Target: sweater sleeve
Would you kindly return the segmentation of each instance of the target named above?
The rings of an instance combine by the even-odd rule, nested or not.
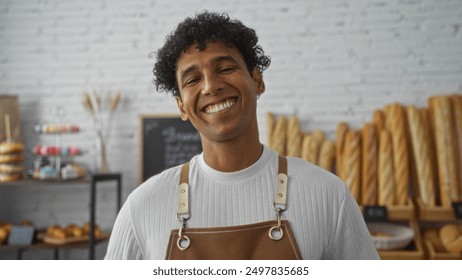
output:
[[[113,230],[111,234],[106,255],[104,260],[133,260],[142,259],[143,255],[142,250],[135,235],[133,230],[133,226],[131,221],[130,204],[130,197],[123,206],[116,219]]]
[[[360,210],[356,202],[350,192],[345,188],[344,196],[338,215],[337,226],[335,230],[334,239],[331,245],[330,249],[325,257],[326,259],[351,260],[357,259],[360,260],[376,260],[380,259],[364,220]]]

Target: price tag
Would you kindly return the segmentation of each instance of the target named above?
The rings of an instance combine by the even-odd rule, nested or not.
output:
[[[462,219],[462,202],[453,202],[452,204],[454,211],[455,217],[458,219]]]
[[[8,244],[11,245],[31,245],[33,240],[35,228],[31,226],[13,226],[8,238]]]
[[[384,206],[364,206],[364,217],[366,222],[386,222],[388,221],[388,217],[387,208]]]

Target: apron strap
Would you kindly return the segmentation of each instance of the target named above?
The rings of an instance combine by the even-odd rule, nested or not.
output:
[[[288,183],[287,168],[287,160],[284,156],[279,156],[279,161],[278,165],[279,165],[278,169],[277,182],[276,194],[275,199],[273,203],[273,209],[277,211],[278,208],[280,212],[281,211],[285,211],[287,208],[287,187]],[[280,207],[276,205],[280,205],[282,207]]]
[[[187,219],[188,217],[189,219],[189,183],[188,185],[189,179],[189,162],[184,164],[183,165],[181,170],[180,179],[180,183],[178,189],[178,207],[177,218],[180,219],[180,215],[188,215]]]
[[[278,171],[275,198],[272,205],[274,211],[276,211],[277,217],[277,226],[272,227],[269,232],[270,239],[279,240],[283,237],[283,232],[281,228],[281,213],[287,209],[287,189],[288,183],[287,168],[287,160],[284,156],[279,156],[278,161]],[[182,223],[182,227],[179,232],[178,247],[182,250],[189,248],[189,238],[181,233],[186,227],[186,221],[190,218],[189,205],[189,162],[182,165],[178,190],[178,204],[177,219]],[[187,241],[187,245],[183,247],[180,243],[184,240]],[[272,234],[277,231],[281,232],[279,236]]]

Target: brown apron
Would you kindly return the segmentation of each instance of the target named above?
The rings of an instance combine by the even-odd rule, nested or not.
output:
[[[167,247],[166,259],[177,260],[252,260],[267,260],[302,259],[299,249],[289,223],[287,220],[281,220],[281,213],[287,209],[287,161],[286,157],[279,157],[279,168],[277,178],[276,198],[273,202],[272,207],[276,214],[276,220],[237,226],[206,228],[186,228],[186,222],[190,218],[189,207],[189,163],[183,165],[180,177],[180,183],[178,191],[178,209],[177,218],[182,224],[180,229],[172,230]]]

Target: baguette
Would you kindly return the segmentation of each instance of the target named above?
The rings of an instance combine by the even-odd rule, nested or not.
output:
[[[344,166],[343,162],[344,156],[343,158],[344,153],[345,139],[348,129],[348,127],[346,123],[342,122],[337,125],[336,138],[336,154],[335,158],[336,172],[337,175],[340,179],[345,180],[344,172],[343,167]]]
[[[457,153],[456,151],[457,161],[457,174],[459,174],[458,180],[459,184],[459,199],[462,199],[462,95],[454,94],[450,96],[451,100],[451,103],[453,107],[453,114],[455,130],[456,147]]]
[[[378,169],[378,201],[379,205],[386,206],[390,206],[394,205],[394,181],[390,179],[393,178],[393,156],[391,138],[390,133],[385,129],[380,132],[379,137],[379,146]]]
[[[377,205],[377,190],[378,186],[377,171],[378,141],[378,138],[375,126],[367,122],[363,127],[361,131],[362,143],[362,170],[361,174],[362,178],[362,185],[361,183],[362,191],[362,201],[363,205]]]
[[[335,146],[333,142],[329,140],[324,140],[322,143],[320,150],[319,160],[318,164],[320,167],[325,169],[329,171],[333,171],[333,167],[335,158]]]
[[[273,144],[273,148],[279,155],[284,156],[286,155],[286,149],[287,127],[287,120],[285,116],[280,116],[277,121],[273,133],[272,131],[272,136],[271,143]]]
[[[383,111],[381,110],[376,110],[373,112],[372,123],[375,127],[377,133],[380,133],[381,130],[385,129],[385,116]]]
[[[429,123],[425,123],[419,110],[414,106],[409,106],[407,109],[407,113],[410,131],[413,153],[414,157],[413,162],[416,168],[418,187],[419,195],[423,203],[428,206],[432,207],[436,205],[435,190],[436,190],[435,183],[435,176],[432,164],[432,158],[431,154],[432,148],[429,139],[430,139],[429,128],[424,127]]]
[[[319,164],[319,159],[320,151],[322,143],[324,140],[324,133],[320,130],[317,129],[312,132],[309,144],[309,161],[317,165]]]
[[[274,147],[272,141],[272,133],[275,127],[275,119],[274,115],[270,112],[268,112],[267,115],[267,139],[268,147],[274,149]]]
[[[309,161],[310,148],[309,150],[311,135],[307,133],[307,134],[302,135],[302,143],[301,154],[301,158],[307,161]]]
[[[361,204],[361,198],[360,187],[361,179],[360,175],[361,169],[361,137],[360,133],[354,130],[349,130],[346,136],[345,144],[344,159],[345,183],[347,187],[352,194],[358,204]]]
[[[391,133],[393,160],[395,190],[395,198],[394,202],[398,205],[405,205],[408,200],[408,190],[410,177],[409,162],[408,143],[406,127],[406,117],[404,109],[400,104],[394,103],[384,107],[385,117],[385,123],[386,129]]]
[[[436,145],[439,180],[440,199],[442,207],[450,207],[453,201],[454,202],[460,201],[460,194],[457,170],[456,144],[455,140],[454,121],[452,114],[451,102],[449,96],[434,96],[429,98],[429,105],[433,119],[434,125],[435,147]]]
[[[298,119],[294,114],[289,120],[288,124],[287,135],[287,145],[286,149],[287,153],[287,156],[294,157],[300,157],[301,133],[300,135],[300,124]]]

